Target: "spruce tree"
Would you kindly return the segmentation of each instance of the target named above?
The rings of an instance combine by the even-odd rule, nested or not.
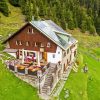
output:
[[[2,12],[5,16],[9,16],[9,11],[7,3],[5,0],[1,0],[0,3],[0,12]]]
[[[91,34],[94,34],[95,36],[96,32],[95,26],[91,25],[89,30]]]
[[[20,5],[20,0],[9,0],[10,4],[12,4],[14,6],[19,7]]]
[[[84,20],[83,20],[81,25],[81,29],[83,33],[86,31],[87,31],[87,22]]]

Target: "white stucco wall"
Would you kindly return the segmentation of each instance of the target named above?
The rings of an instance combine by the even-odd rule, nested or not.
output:
[[[62,61],[62,49],[61,48],[57,46],[57,48],[56,53],[52,53],[48,52],[47,55],[47,61],[53,63],[59,63],[57,62]],[[55,54],[55,58],[53,58],[53,54]]]

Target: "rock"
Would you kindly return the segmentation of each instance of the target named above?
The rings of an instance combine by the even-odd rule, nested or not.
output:
[[[69,94],[66,94],[64,97],[65,99],[69,97]]]
[[[64,91],[67,93],[69,93],[69,90]]]

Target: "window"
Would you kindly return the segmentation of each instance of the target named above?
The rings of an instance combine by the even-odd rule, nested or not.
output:
[[[35,41],[35,47],[37,47],[37,43]]]
[[[22,45],[22,41],[19,41],[19,45]]]
[[[33,35],[34,31],[32,28],[32,33]]]
[[[31,33],[31,28],[28,28],[28,32],[26,33]]]
[[[27,41],[26,44],[26,46],[29,46],[29,41]]]
[[[19,45],[19,41],[17,39],[16,44],[17,45]]]
[[[60,54],[60,51],[57,53]]]
[[[53,58],[55,58],[55,54],[53,54]]]
[[[34,29],[32,28],[28,28],[28,29],[27,33],[30,34],[28,33],[33,34],[34,34]]]
[[[47,44],[47,47],[50,47],[51,45],[49,41]]]
[[[33,48],[35,46],[35,42],[33,42],[32,44]]]
[[[41,47],[44,47],[44,45],[45,44],[41,43]]]

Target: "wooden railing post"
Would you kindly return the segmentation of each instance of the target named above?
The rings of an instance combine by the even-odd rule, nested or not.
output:
[[[17,67],[18,66],[14,66],[14,71],[17,72],[18,72]]]
[[[27,76],[28,72],[28,68],[25,68],[25,73]]]
[[[38,84],[39,94],[41,94],[41,83],[42,71],[40,70],[37,71],[38,80]]]

